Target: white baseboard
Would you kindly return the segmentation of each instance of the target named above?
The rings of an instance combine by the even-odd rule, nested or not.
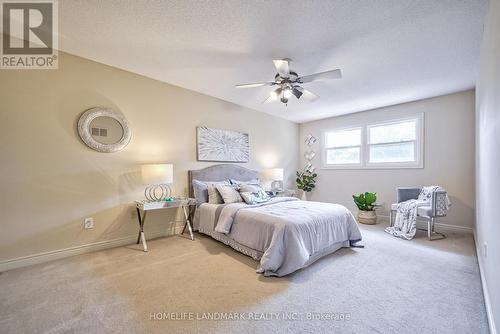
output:
[[[456,231],[465,232],[472,234],[474,232],[473,231],[472,227],[466,227],[457,225],[447,224],[436,222],[434,224],[436,228],[441,229],[452,231]],[[389,216],[387,215],[376,215],[384,221],[388,223],[389,223]],[[419,218],[417,221],[418,228],[423,227],[424,221]],[[425,224],[425,229],[427,226],[425,222]]]
[[[475,241],[476,251],[477,256],[480,275],[485,305],[488,321],[489,326],[490,334],[497,334],[497,332],[494,320],[493,313],[489,296],[489,292],[486,280],[485,278],[484,267],[481,254],[481,247],[479,247],[476,231],[477,230],[473,229],[474,241]]]
[[[90,243],[63,249],[59,249],[30,255],[12,259],[0,261],[0,272],[1,272],[27,266],[59,259],[86,253],[122,246],[136,243],[137,239],[137,235],[120,238]],[[159,231],[161,232],[147,233],[147,239],[151,239],[173,235],[168,233],[168,231]],[[180,234],[184,226],[176,226],[173,234]]]

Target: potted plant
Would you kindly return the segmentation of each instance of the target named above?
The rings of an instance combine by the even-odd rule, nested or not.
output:
[[[353,195],[354,202],[359,209],[358,214],[358,219],[359,223],[368,224],[372,225],[376,224],[377,218],[375,211],[375,209],[377,206],[375,203],[377,199],[376,193],[366,192],[357,196]]]
[[[315,185],[317,174],[308,170],[306,170],[301,172],[297,171],[296,175],[297,175],[296,181],[297,187],[298,189],[302,190],[302,198],[303,200],[307,200],[306,195],[307,193],[312,191],[315,187]]]

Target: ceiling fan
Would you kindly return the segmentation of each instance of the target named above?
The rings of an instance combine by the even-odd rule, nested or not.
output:
[[[236,85],[236,88],[249,88],[265,86],[277,86],[277,88],[271,91],[269,97],[262,103],[267,103],[275,101],[279,98],[282,103],[287,104],[292,95],[299,99],[303,98],[312,102],[318,99],[320,97],[308,90],[305,89],[300,85],[320,80],[339,79],[342,77],[341,70],[337,69],[309,75],[300,77],[296,72],[290,70],[291,59],[286,58],[279,60],[272,60],[277,71],[274,81],[243,84]]]

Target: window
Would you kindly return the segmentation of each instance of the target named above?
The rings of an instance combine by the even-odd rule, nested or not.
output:
[[[325,165],[361,165],[361,128],[355,128],[353,129],[339,130],[325,133],[324,139],[325,149]]]
[[[328,131],[324,133],[323,162],[323,168],[423,168],[423,147],[422,143],[423,125],[423,114],[407,119],[386,121],[382,123],[366,124],[361,127]]]
[[[380,164],[401,165],[418,165],[420,158],[418,154],[420,150],[419,134],[419,119],[410,119],[374,125],[367,126],[368,136],[368,165]]]

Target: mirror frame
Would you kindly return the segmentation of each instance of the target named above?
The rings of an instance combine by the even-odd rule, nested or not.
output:
[[[132,136],[132,132],[126,119],[122,113],[108,108],[100,107],[95,107],[85,111],[78,120],[78,133],[83,142],[90,148],[99,152],[106,153],[110,153],[120,151],[128,145]],[[97,141],[92,137],[90,126],[91,122],[98,117],[110,117],[117,121],[121,126],[123,130],[123,136],[116,144],[104,144]]]

